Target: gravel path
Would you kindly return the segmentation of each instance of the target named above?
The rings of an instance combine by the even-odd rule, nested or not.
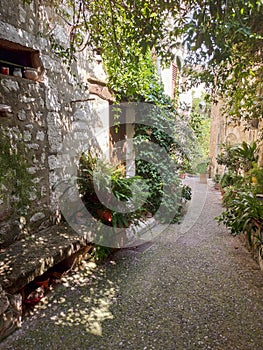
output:
[[[201,184],[195,179],[188,180],[194,190],[194,195],[187,214],[181,225],[172,225],[161,234],[147,250],[125,250],[118,253],[102,266],[98,267],[91,263],[86,264],[81,271],[72,275],[54,291],[35,313],[24,321],[22,329],[16,332],[4,342],[0,344],[0,349],[39,350],[58,350],[79,349],[87,350],[110,349],[141,350],[148,349],[183,350],[204,349],[223,350],[263,350],[263,274],[239,241],[230,236],[222,226],[218,226],[213,219],[222,210],[220,193],[211,187]]]

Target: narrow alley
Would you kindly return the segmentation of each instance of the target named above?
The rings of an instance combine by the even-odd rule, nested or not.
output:
[[[21,329],[0,344],[0,349],[50,350],[90,350],[109,349],[142,350],[146,349],[161,350],[207,350],[261,350],[263,346],[263,273],[237,238],[232,237],[223,226],[219,226],[214,219],[222,209],[220,192],[214,189],[211,184],[200,184],[197,178],[188,178],[187,182],[193,188],[193,198],[182,224],[171,225],[156,238],[152,243],[140,248],[119,251],[104,264],[98,267],[88,264],[83,270],[71,275],[64,283],[58,286],[32,316],[26,318]]]

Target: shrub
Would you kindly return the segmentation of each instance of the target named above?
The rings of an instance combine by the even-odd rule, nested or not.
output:
[[[124,168],[113,166],[106,162],[101,161],[94,158],[89,154],[83,154],[80,159],[80,167],[78,179],[79,190],[86,207],[93,216],[105,224],[115,227],[129,227],[132,223],[136,224],[146,210],[143,205],[149,194],[146,192],[144,187],[140,188],[142,184],[140,176],[136,176],[128,178],[124,176]],[[125,213],[118,209],[118,204],[124,202],[131,211]],[[97,194],[96,189],[98,189],[103,197],[104,202],[103,204]],[[114,209],[109,209],[113,203],[115,207]],[[131,210],[134,206],[135,210]]]

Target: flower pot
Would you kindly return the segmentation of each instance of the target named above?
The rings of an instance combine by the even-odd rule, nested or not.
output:
[[[206,173],[202,174],[200,174],[200,183],[205,184],[207,184],[208,174]]]
[[[98,209],[97,212],[98,217],[103,221],[105,221],[111,223],[112,221],[112,214],[109,210],[105,209],[107,210]]]
[[[36,81],[38,80],[38,73],[37,69],[32,68],[28,67],[27,66],[24,70],[24,77],[31,80]]]
[[[9,67],[1,67],[1,73],[5,75],[9,75]]]
[[[13,76],[20,77],[22,78],[22,73],[21,68],[17,68],[15,67],[13,71]]]

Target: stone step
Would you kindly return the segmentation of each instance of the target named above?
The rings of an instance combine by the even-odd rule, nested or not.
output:
[[[36,277],[41,275],[51,267],[72,255],[90,243],[89,238],[77,234],[73,229],[66,225],[55,226],[49,227],[36,233],[35,234],[15,243],[7,248],[0,251],[0,283],[5,291],[11,294],[15,294]]]

